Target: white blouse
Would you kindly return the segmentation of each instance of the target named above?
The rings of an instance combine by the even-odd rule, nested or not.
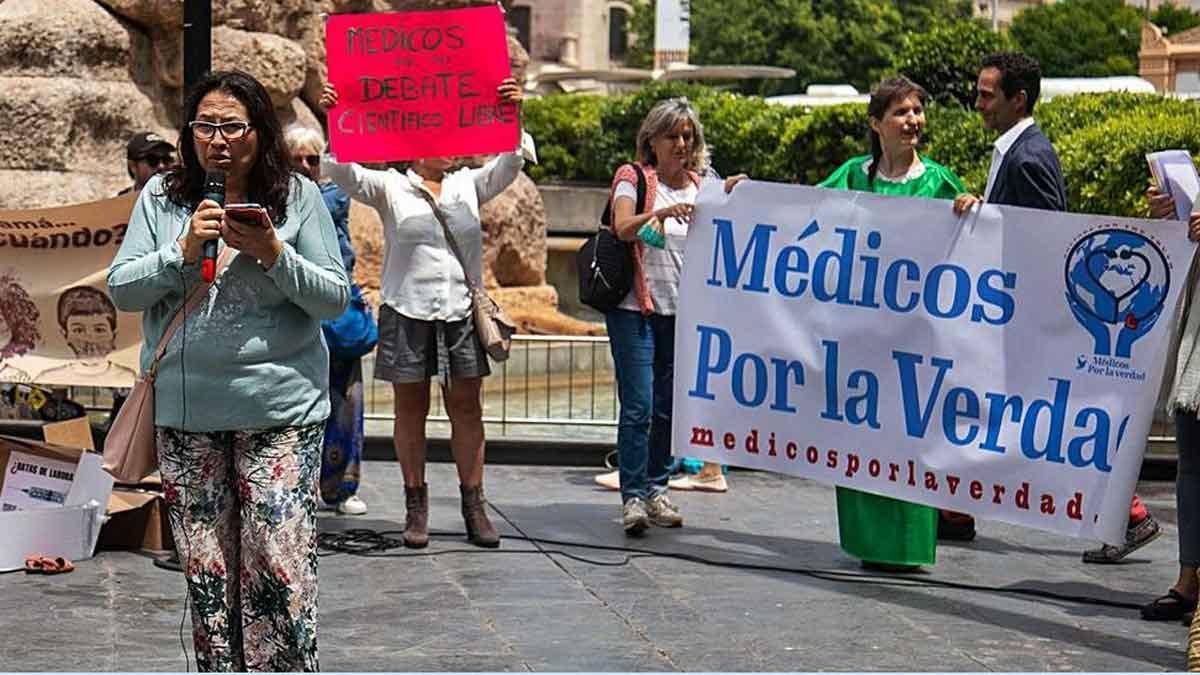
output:
[[[661,249],[648,245],[643,246],[643,267],[654,313],[666,316],[674,316],[677,312],[680,278],[687,235],[689,230],[688,222],[674,218],[668,218],[663,221],[666,247]],[[698,187],[689,181],[686,186],[680,189],[673,188],[660,181],[657,186],[654,204],[650,210],[655,211],[679,204],[694,204],[698,194]],[[627,182],[620,182],[616,188],[614,198],[625,197],[636,204],[636,186]],[[634,287],[617,307],[636,312],[641,312]]]
[[[381,283],[381,301],[408,318],[429,321],[449,321],[462,319],[470,315],[471,301],[467,277],[448,245],[442,227],[421,191],[428,193],[420,176],[410,169],[404,175],[394,169],[372,170],[355,163],[339,164],[329,154],[322,157],[322,174],[329,177],[351,197],[375,208],[381,217],[384,230],[385,254]],[[524,132],[521,147],[516,151],[498,156],[479,169],[464,168],[444,176],[438,203],[465,259],[472,281],[481,282],[482,236],[479,207],[499,194],[513,182],[522,169],[526,155],[535,162],[532,138]]]

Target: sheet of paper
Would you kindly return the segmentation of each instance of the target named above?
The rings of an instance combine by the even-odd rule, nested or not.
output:
[[[1176,217],[1181,220],[1188,220],[1200,192],[1200,178],[1189,153],[1182,150],[1171,150],[1148,154],[1147,159],[1151,167],[1151,172],[1160,189],[1168,193],[1174,199],[1176,210]]]
[[[1167,163],[1163,164],[1164,178],[1171,187],[1171,192],[1175,201],[1177,217],[1185,221],[1192,211],[1200,189],[1200,180],[1193,165],[1190,161],[1186,164],[1178,163]]]
[[[0,494],[0,512],[28,509],[62,507],[74,479],[76,465],[70,462],[45,458],[22,452],[12,451],[4,471],[4,484]]]

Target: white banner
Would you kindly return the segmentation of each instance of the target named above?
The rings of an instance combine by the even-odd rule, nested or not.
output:
[[[726,196],[715,181],[702,189],[687,244],[676,330],[674,445],[675,454],[802,476],[828,483],[1074,536],[1121,542],[1152,417],[1176,304],[1194,252],[1183,224],[988,206],[962,219],[953,215],[950,203],[748,181]]]

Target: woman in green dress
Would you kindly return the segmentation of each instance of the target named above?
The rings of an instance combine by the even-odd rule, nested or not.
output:
[[[916,153],[926,121],[924,113],[927,95],[923,88],[903,76],[882,81],[872,92],[868,106],[868,119],[871,154],[849,159],[821,183],[821,187],[862,191],[882,194],[952,200],[967,191],[958,177],[947,168]],[[937,509],[845,488],[837,488],[839,533],[842,549],[862,561],[864,566],[899,571],[934,563],[937,532]]]

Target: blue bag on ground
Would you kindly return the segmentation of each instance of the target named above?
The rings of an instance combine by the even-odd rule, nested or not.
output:
[[[361,293],[361,289],[356,284],[351,286],[351,298],[346,310],[338,319],[322,321],[322,329],[332,359],[344,361],[358,359],[372,351],[378,342],[378,328],[375,320]]]

